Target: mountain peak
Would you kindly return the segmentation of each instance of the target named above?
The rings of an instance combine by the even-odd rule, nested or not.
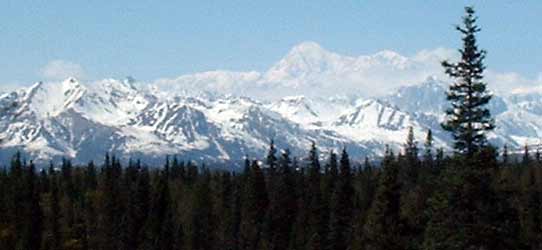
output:
[[[305,41],[295,46],[291,49],[290,54],[294,53],[299,54],[297,53],[306,54],[328,52],[323,48],[317,43],[312,41]]]
[[[70,77],[66,79],[61,83],[63,91],[69,91],[73,89],[78,89],[82,87],[81,83],[74,77]]]
[[[74,77],[69,77],[65,80],[63,81],[66,82],[75,83],[79,81]]]
[[[400,69],[403,69],[407,67],[410,59],[394,51],[388,50],[384,50],[378,52],[371,56],[369,57],[374,60],[375,60],[379,63],[388,64],[390,64]]]

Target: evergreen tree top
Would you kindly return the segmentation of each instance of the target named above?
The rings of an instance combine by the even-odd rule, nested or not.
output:
[[[483,62],[487,51],[478,49],[476,41],[476,33],[481,30],[476,24],[477,19],[473,7],[466,7],[462,26],[455,27],[462,35],[463,47],[458,51],[462,54],[459,62],[453,63],[447,61],[441,62],[446,74],[450,76],[454,81],[447,93],[447,98],[451,106],[446,112],[446,121],[441,125],[444,129],[451,132],[455,141],[454,146],[457,153],[470,157],[487,145],[486,132],[494,129],[494,121],[491,117],[490,111],[486,106],[489,102],[492,96],[486,88],[486,83],[483,82],[483,73],[485,69]]]

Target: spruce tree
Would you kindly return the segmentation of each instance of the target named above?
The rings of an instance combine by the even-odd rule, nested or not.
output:
[[[433,142],[434,144],[433,138],[432,131],[430,128],[427,132],[424,144],[424,159],[425,163],[431,167],[432,167],[433,157]]]
[[[400,169],[404,174],[402,177],[404,184],[405,182],[406,191],[410,191],[415,185],[418,178],[419,172],[419,161],[418,154],[419,150],[418,149],[417,142],[414,136],[413,128],[411,125],[408,130],[408,133],[406,141],[404,145],[404,163],[402,168]]]
[[[408,129],[407,139],[404,146],[404,153],[407,158],[407,159],[412,161],[418,157],[418,149],[417,142],[414,135],[413,127],[411,125]]]
[[[217,213],[219,221],[215,224],[218,226],[217,235],[217,242],[221,242],[220,244],[226,249],[235,249],[235,235],[236,219],[234,214],[235,204],[235,200],[234,185],[231,173],[227,171],[220,174],[220,188],[218,191],[219,193]]]
[[[321,166],[319,161],[318,150],[315,143],[313,142],[310,149],[308,159],[308,179],[307,188],[308,196],[306,201],[308,206],[307,223],[307,239],[308,241],[306,247],[314,249],[317,248],[322,248],[323,242],[327,237],[325,234],[327,227],[323,218],[323,209],[321,183]]]
[[[265,177],[257,161],[253,161],[251,165],[250,170],[244,184],[241,215],[242,215],[240,226],[240,249],[244,250],[259,249],[261,245],[264,217],[266,215],[269,203],[268,193],[267,191]]]
[[[404,243],[402,237],[402,224],[400,214],[400,210],[401,190],[399,180],[399,169],[392,151],[386,146],[386,155],[382,163],[382,172],[380,176],[377,191],[368,216],[367,221],[364,227],[364,238],[367,249],[372,250],[389,249],[387,250],[404,249]]]
[[[451,132],[455,141],[454,146],[457,153],[470,157],[487,144],[486,132],[494,129],[494,122],[491,117],[489,109],[485,106],[490,101],[491,96],[486,87],[486,83],[483,82],[483,73],[485,68],[483,61],[486,55],[486,50],[479,50],[476,40],[476,34],[481,30],[476,23],[477,19],[473,7],[465,7],[466,14],[463,18],[463,25],[455,28],[462,34],[463,48],[458,51],[462,54],[459,62],[453,63],[446,61],[442,62],[445,72],[456,81],[449,88],[447,94],[447,98],[451,103],[451,107],[446,111],[447,119],[442,125],[444,129]]]
[[[168,169],[162,169],[159,174],[154,193],[151,200],[151,204],[145,227],[146,232],[143,244],[143,249],[172,250],[174,246],[175,236],[175,225],[173,215],[173,211],[169,186],[168,181]]]
[[[269,228],[268,226],[269,249],[276,250],[283,249],[287,249],[289,245],[292,228],[292,223],[295,219],[297,211],[297,207],[295,193],[295,182],[291,165],[290,151],[287,149],[282,152],[279,161],[278,176],[276,180],[276,185],[272,185],[278,190],[273,191],[274,196],[271,200],[269,211]]]
[[[325,227],[324,235],[328,235],[330,230],[330,223],[332,214],[331,210],[333,205],[332,202],[336,190],[336,186],[339,176],[339,172],[337,160],[337,154],[332,150],[330,153],[328,161],[325,166],[325,171],[323,176],[322,199],[322,207],[323,211],[322,216],[322,223]],[[330,246],[329,236],[323,240],[322,244],[324,249],[328,249],[332,246]]]
[[[425,230],[424,249],[514,249],[518,243],[517,234],[519,222],[517,212],[510,206],[509,201],[497,193],[493,185],[493,174],[497,166],[497,153],[492,147],[486,147],[471,158],[459,158],[448,164],[442,174],[438,189],[431,198],[428,212],[430,219]]]
[[[62,242],[62,238],[60,230],[60,213],[59,188],[54,171],[49,173],[51,179],[50,184],[50,192],[48,200],[48,206],[45,226],[44,237],[44,244],[42,245],[44,249],[51,249],[49,250],[60,249]]]
[[[352,182],[352,172],[349,157],[345,149],[343,149],[340,161],[340,171],[338,181],[333,194],[331,204],[331,213],[330,230],[328,238],[329,240],[329,249],[340,250],[345,250],[349,248],[349,245],[352,239],[352,220],[354,208],[354,190]]]
[[[205,169],[204,175],[196,186],[196,188],[192,203],[193,205],[191,219],[191,234],[190,238],[192,250],[211,250],[215,241],[214,236],[214,228],[216,224],[214,222],[212,210],[212,205],[210,183],[210,173]]]
[[[502,164],[503,166],[507,166],[509,163],[509,153],[507,144],[506,143],[503,147],[502,160]]]
[[[36,250],[40,249],[43,221],[43,214],[40,205],[40,195],[37,188],[37,179],[34,165],[31,161],[29,165],[26,169],[24,189],[18,191],[23,192],[23,208],[23,218],[21,235],[18,236],[19,242],[17,249],[21,249]]]
[[[524,151],[522,159],[522,164],[526,167],[528,167],[529,166],[531,162],[531,158],[529,148],[527,144],[525,144],[524,147]]]
[[[110,157],[107,153],[106,159],[102,168],[101,181],[98,190],[98,202],[96,205],[98,210],[97,227],[97,243],[101,249],[108,250],[118,249],[121,247],[119,234],[121,230],[122,209],[122,205],[118,200],[121,195],[120,189],[121,169],[120,164],[115,157]]]
[[[532,166],[528,166],[524,172],[524,176],[522,181],[521,214],[520,212],[521,222],[521,240],[529,246],[529,249],[542,249],[542,195],[539,184],[537,182],[536,174],[538,169]]]
[[[274,140],[271,140],[266,158],[266,164],[267,164],[269,168],[271,173],[272,173],[276,170],[277,164],[277,158],[276,156],[277,150],[274,143]]]

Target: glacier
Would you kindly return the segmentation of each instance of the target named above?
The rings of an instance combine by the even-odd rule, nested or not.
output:
[[[266,72],[241,72],[215,71],[183,76],[175,79],[163,79],[148,83],[137,82],[132,78],[82,82],[72,77],[59,82],[42,82],[0,95],[0,158],[4,163],[18,150],[38,164],[68,158],[80,163],[102,159],[106,152],[124,159],[139,159],[148,164],[162,163],[167,155],[177,155],[180,159],[204,162],[208,165],[230,162],[229,166],[236,167],[246,157],[263,157],[271,139],[280,148],[288,148],[299,157],[305,156],[311,143],[316,142],[323,158],[333,150],[337,151],[345,147],[354,159],[382,156],[386,144],[398,151],[403,146],[409,126],[413,128],[421,148],[426,133],[431,128],[435,141],[435,146],[450,151],[451,137],[439,127],[447,105],[445,93],[450,80],[440,75],[424,75],[418,73],[430,67],[415,59],[404,57],[388,50],[371,56],[354,57],[342,56],[325,50],[315,43],[297,45],[282,59]],[[518,91],[494,96],[489,106],[498,126],[489,136],[492,143],[498,146],[506,144],[512,149],[519,149],[525,144],[538,144],[542,133],[542,92]],[[391,71],[400,73],[408,83],[398,83],[397,87],[383,93],[372,90],[380,86],[357,82],[361,76],[373,75],[380,81],[388,79],[377,76]]]

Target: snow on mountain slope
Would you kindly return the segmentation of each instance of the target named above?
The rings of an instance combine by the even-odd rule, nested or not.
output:
[[[151,104],[154,100],[154,98],[143,93],[134,87],[130,80],[125,80],[121,81],[112,79],[106,79],[95,83],[87,85],[87,93],[78,99],[77,103],[74,109],[88,117],[101,123],[114,126],[117,125],[122,125],[127,123],[143,110],[146,106]]]
[[[396,106],[401,108],[401,110],[409,112],[419,112],[427,114],[436,114],[443,115],[448,105],[445,94],[447,89],[446,83],[442,82],[435,78],[432,77],[427,79],[422,84],[417,85],[401,87],[394,93],[383,97],[382,99]]]
[[[160,161],[166,155],[178,154],[190,159],[212,161],[237,161],[246,155],[263,156],[271,138],[281,148],[290,147],[295,154],[303,155],[312,141],[318,142],[320,148],[323,152],[347,146],[354,157],[382,154],[386,143],[396,150],[402,148],[409,126],[413,127],[417,139],[421,144],[428,129],[433,130],[437,147],[448,147],[450,140],[449,135],[440,128],[441,110],[446,107],[444,88],[435,78],[420,84],[398,89],[397,93],[379,98],[290,96],[271,102],[229,95],[210,94],[158,96],[145,89],[138,89],[131,81],[105,80],[90,84],[82,84],[73,78],[59,83],[38,83],[31,87],[0,96],[0,138],[4,152],[0,157],[6,157],[17,150],[22,150],[38,160],[45,161],[69,157],[82,162],[98,158],[106,152],[116,153],[126,158],[132,157],[150,161]],[[494,106],[502,110],[496,114],[497,129],[490,137],[493,142],[515,146],[534,141],[542,135],[542,116],[528,108],[539,100],[534,97],[513,96],[504,98],[496,97]]]
[[[415,135],[417,141],[423,142],[428,129],[435,129],[424,125],[416,120],[413,116],[400,110],[386,102],[375,99],[371,99],[362,102],[356,106],[344,112],[331,126],[338,133],[362,143],[387,144],[399,151],[405,140],[409,127],[413,126]],[[436,145],[440,147],[446,147],[444,140],[435,135]],[[379,154],[383,152],[383,147],[376,147]]]
[[[28,89],[1,96],[0,101],[1,106],[0,123],[2,130],[0,134],[4,154],[0,157],[6,157],[17,150],[23,151],[38,161],[58,160],[63,157],[75,158],[79,163],[98,158],[106,152],[112,152],[126,158],[136,157],[151,161],[159,160],[169,154],[179,154],[191,159],[222,160],[236,161],[247,155],[258,156],[264,153],[270,139],[274,139],[277,145],[284,147],[291,147],[293,152],[303,153],[313,140],[321,143],[323,150],[348,145],[357,152],[367,152],[362,146],[331,131],[317,131],[306,129],[269,109],[262,103],[246,98],[227,96],[205,99],[189,97],[179,97],[171,99],[163,99],[144,93],[124,82],[112,80],[100,82],[92,86],[79,84],[72,78],[64,82],[49,86],[43,91],[40,84]],[[51,100],[57,97],[63,101]],[[69,88],[64,87],[68,83]]]
[[[356,101],[359,101],[359,98],[341,96],[337,96],[325,98],[321,97],[314,97],[310,98],[305,96],[288,96],[274,102],[269,103],[266,107],[278,113],[290,120],[308,127],[322,127],[336,120],[343,111],[352,107]]]
[[[392,51],[386,50],[367,55],[355,56],[347,56],[329,51],[314,42],[302,42],[294,47],[279,61],[263,72],[250,71],[244,72],[236,72],[221,70],[185,75],[171,79],[160,79],[154,82],[149,88],[157,95],[194,95],[211,92],[221,94],[232,94],[238,96],[248,96],[261,100],[277,100],[284,97],[296,95],[302,95],[308,97],[320,97],[330,95],[350,95],[368,97],[387,94],[398,86],[408,85],[422,81],[430,75],[442,75],[439,62],[449,58],[450,53],[443,49],[437,49],[433,51],[424,51],[411,56],[404,56]]]
[[[383,51],[367,56],[350,57],[331,52],[312,42],[306,42],[294,47],[287,55],[265,72],[246,72],[214,71],[182,76],[175,79],[162,79],[150,84],[138,83],[130,78],[125,80],[107,79],[90,83],[82,83],[73,77],[61,82],[36,83],[32,86],[0,95],[0,158],[5,160],[18,149],[40,162],[70,157],[79,162],[99,159],[107,151],[126,158],[139,158],[146,162],[160,162],[168,155],[179,154],[185,159],[207,161],[239,161],[246,155],[257,157],[264,156],[269,142],[272,138],[279,148],[289,147],[298,157],[304,155],[312,142],[317,142],[320,149],[324,152],[346,146],[353,157],[382,155],[386,143],[397,151],[403,146],[409,126],[413,126],[416,138],[421,144],[428,129],[433,131],[437,147],[450,147],[450,134],[440,129],[444,111],[448,106],[445,95],[448,80],[437,77],[428,77],[427,72],[442,58],[429,52],[424,54],[406,57],[391,51]],[[488,137],[497,145],[508,144],[512,147],[520,147],[525,143],[537,143],[542,134],[542,95],[538,92],[520,92],[494,97],[489,106],[498,128]]]

